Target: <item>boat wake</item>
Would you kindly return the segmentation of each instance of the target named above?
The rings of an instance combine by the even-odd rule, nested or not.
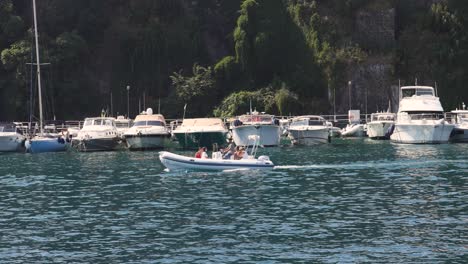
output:
[[[399,168],[397,169],[413,167],[412,168],[420,167],[424,167],[430,165],[434,165],[460,164],[464,164],[467,162],[464,160],[429,160],[425,161],[394,161],[390,162],[386,161],[370,162],[360,162],[344,164],[326,164],[304,165],[290,165],[274,166],[273,170],[296,170],[319,169],[357,169],[380,168]]]

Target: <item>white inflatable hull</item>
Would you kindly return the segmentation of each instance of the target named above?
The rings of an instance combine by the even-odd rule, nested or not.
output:
[[[254,144],[250,138],[249,140],[249,136],[253,135],[255,136],[259,136],[259,141],[260,139],[259,145],[264,146],[278,146],[280,143],[281,130],[279,126],[273,125],[243,125],[236,127],[232,128],[232,133],[233,139],[236,145],[246,146],[250,146]]]
[[[220,159],[201,159],[192,157],[188,157],[164,151],[161,151],[159,157],[159,158],[163,165],[170,170],[221,170],[244,169],[273,169],[274,165],[267,157],[262,156],[257,159],[228,160]]]
[[[364,129],[364,125],[362,124],[352,124],[354,125],[349,125],[345,128],[342,131],[341,136],[344,137],[365,137],[366,135],[366,133]]]
[[[394,142],[398,143],[415,144],[430,144],[447,143],[449,139],[451,133],[455,125],[443,123],[436,121],[427,120],[426,122],[420,122],[416,124],[395,124],[395,128],[393,133],[390,138]]]
[[[289,129],[289,133],[288,135],[292,143],[296,145],[312,145],[328,143],[330,135],[330,130],[328,127],[324,128],[310,128],[305,127],[301,128],[297,128]]]

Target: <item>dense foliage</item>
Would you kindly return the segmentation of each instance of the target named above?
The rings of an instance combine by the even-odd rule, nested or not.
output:
[[[170,118],[181,117],[186,103],[188,116],[230,116],[248,111],[250,103],[259,110],[282,115],[306,113],[331,113],[331,95],[346,84],[350,70],[367,61],[391,58],[393,68],[391,77],[397,85],[400,78],[403,84],[411,84],[417,78],[419,83],[433,85],[436,81],[443,103],[448,110],[468,101],[468,25],[468,2],[455,0],[435,1],[379,0],[235,0],[231,1],[215,0],[146,0],[134,1],[112,0],[37,0],[41,63],[51,63],[42,67],[46,118],[78,119],[97,114],[105,107],[114,113],[127,113],[127,86],[129,86],[131,117],[145,106],[156,108],[161,101],[161,112]],[[32,21],[32,0],[1,0],[0,5],[0,120],[28,120],[30,104],[37,116],[37,99],[35,69],[30,63],[35,63]],[[356,17],[362,10],[384,10],[395,9],[395,44],[377,46],[355,38]]]

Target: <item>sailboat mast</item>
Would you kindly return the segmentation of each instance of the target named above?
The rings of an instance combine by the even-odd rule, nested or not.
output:
[[[37,23],[36,4],[36,0],[33,0],[33,11],[34,19],[35,39],[36,59],[37,67],[37,71],[38,91],[39,106],[40,118],[40,133],[43,134],[43,113],[42,102],[41,81],[40,64],[39,51],[38,34]]]

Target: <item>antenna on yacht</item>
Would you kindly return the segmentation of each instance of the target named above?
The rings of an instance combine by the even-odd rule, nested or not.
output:
[[[160,114],[160,105],[161,107],[160,96],[158,99],[158,114]]]
[[[187,104],[184,105],[183,119],[184,120],[185,119],[185,115],[187,106]]]
[[[250,114],[252,114],[252,102],[250,98],[249,103],[250,101],[250,106],[249,111],[250,109]]]
[[[418,84],[418,80],[416,76],[415,81],[415,86],[419,85]]]
[[[437,82],[435,82],[435,94],[437,98],[438,96],[438,91]]]
[[[465,110],[466,106],[464,102],[462,102],[462,109]]]
[[[399,78],[398,82],[399,82],[398,88],[399,86],[398,94],[399,92],[399,100],[400,102],[402,97],[401,86],[401,81]]]

